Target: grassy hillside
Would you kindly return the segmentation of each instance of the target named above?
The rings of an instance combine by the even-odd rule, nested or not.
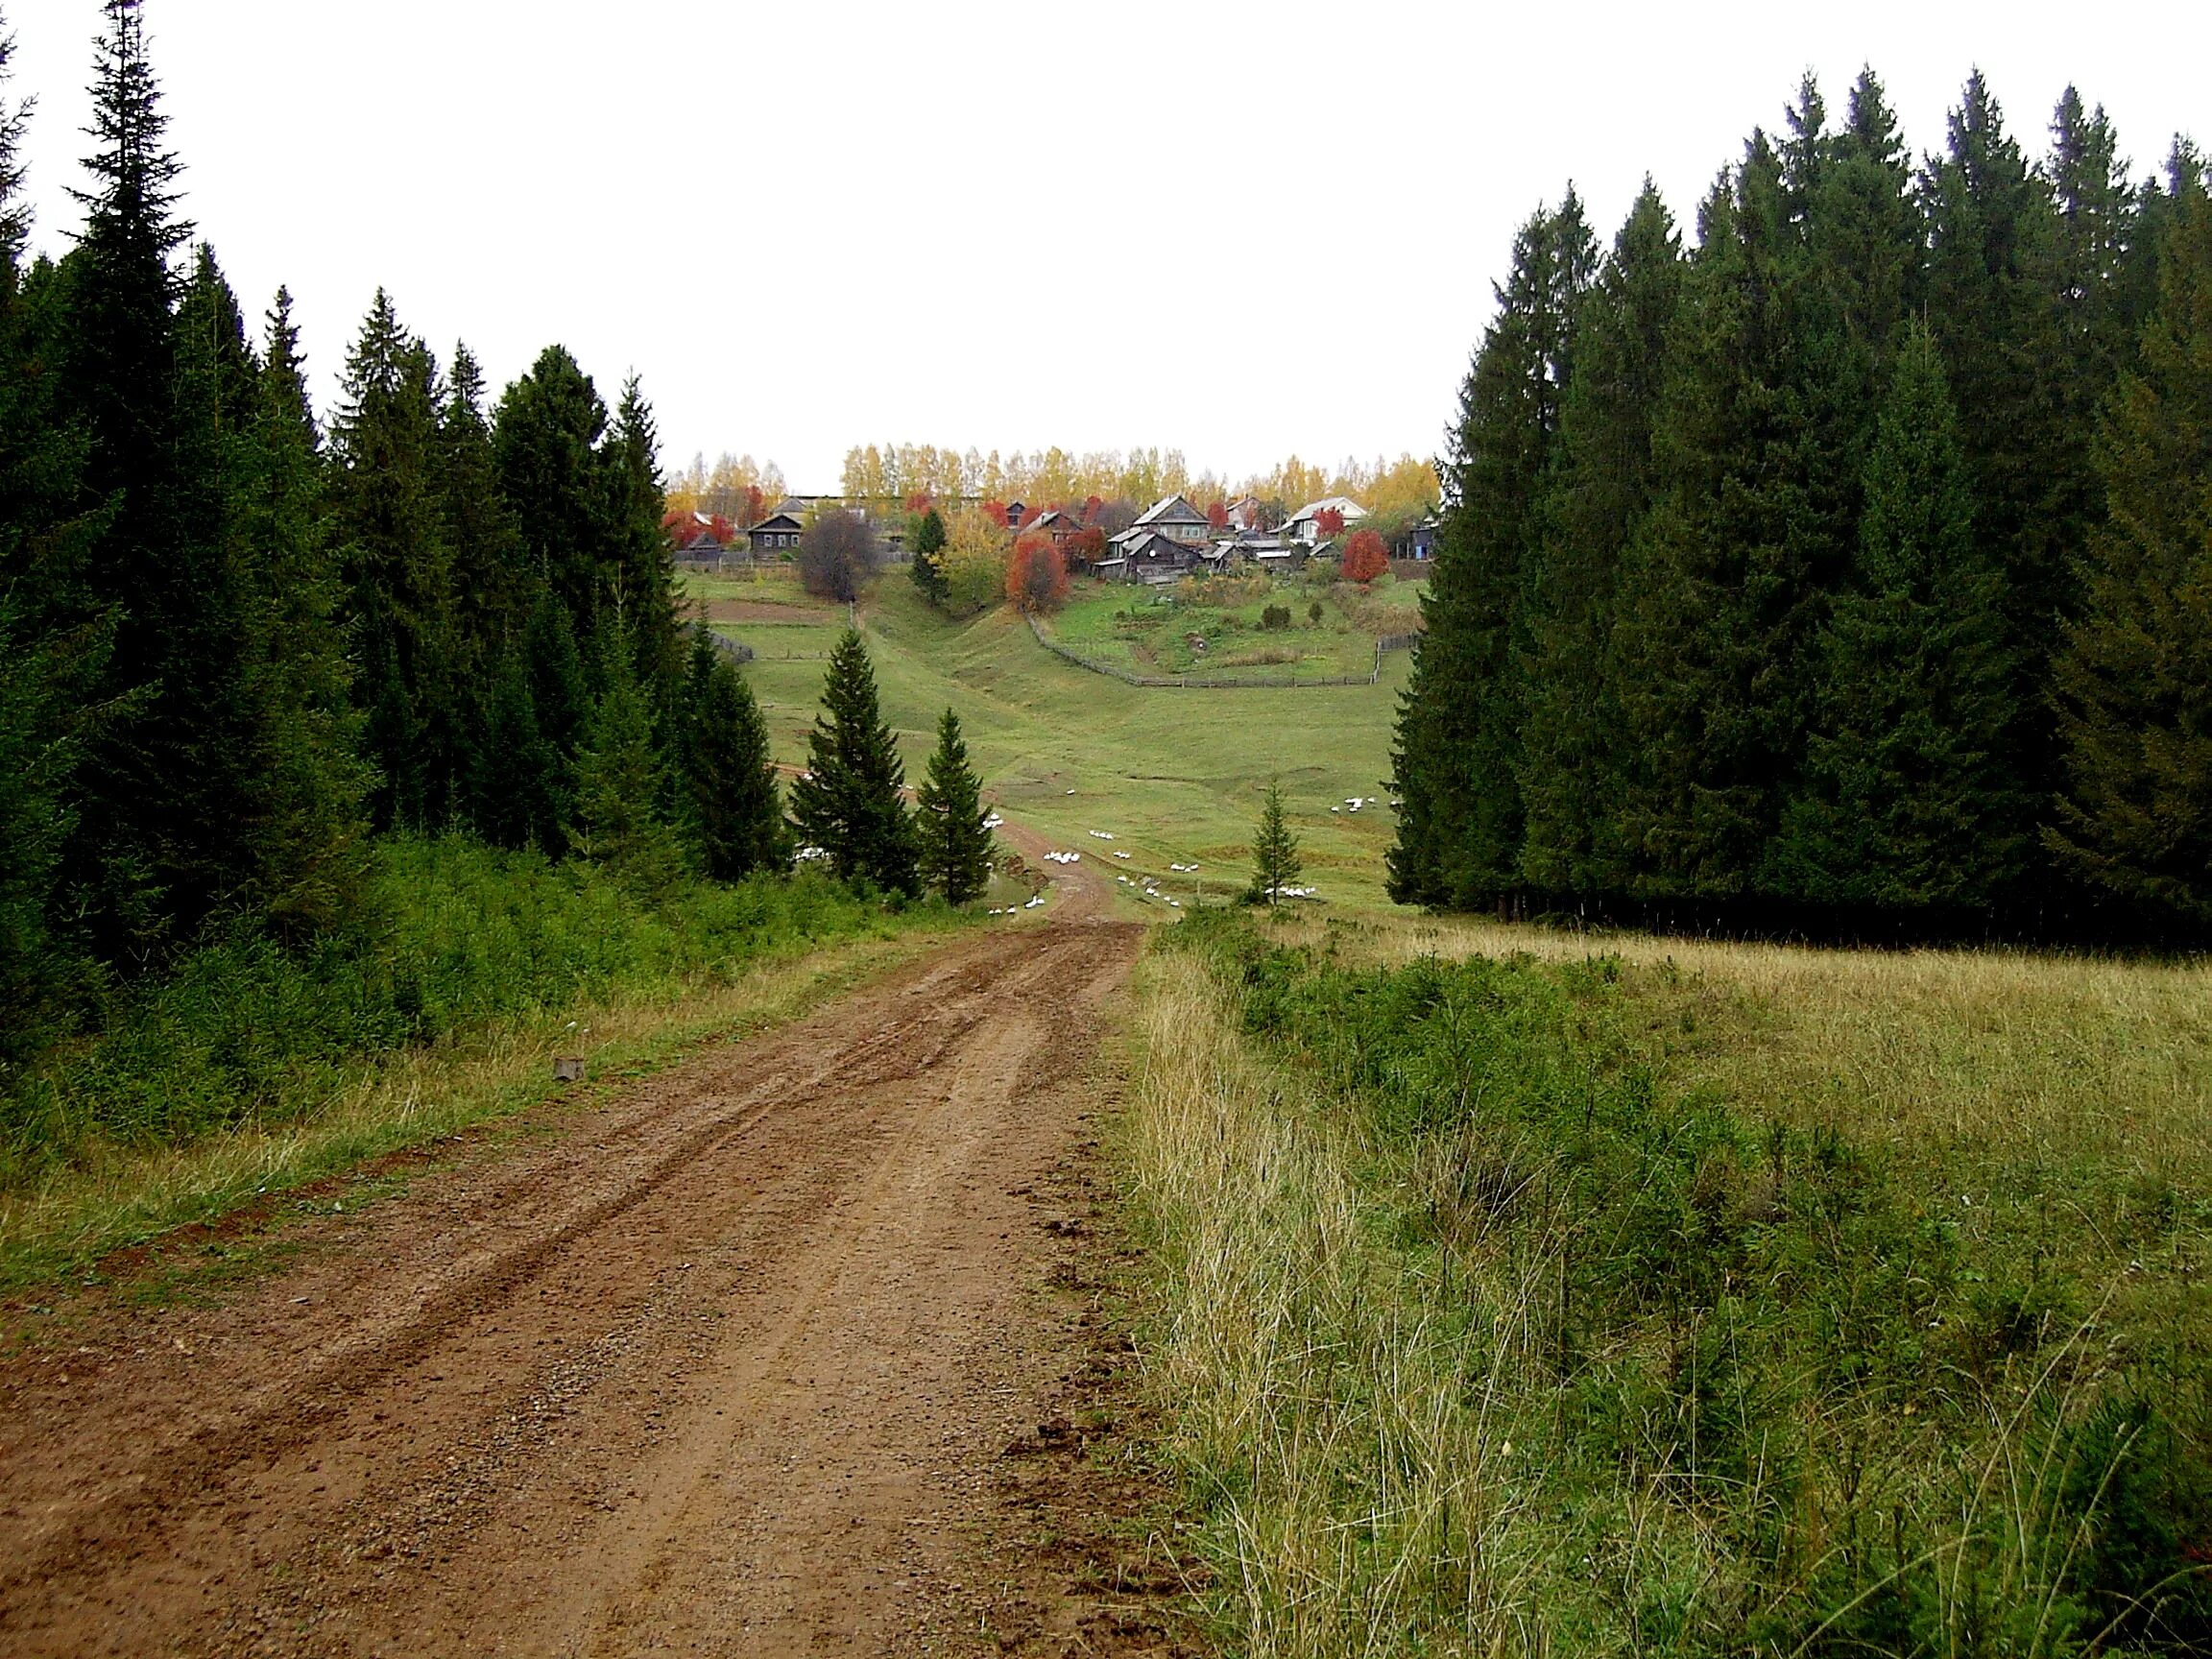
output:
[[[2206,967],[1977,952],[1846,952],[1623,939],[1609,956],[1526,929],[1427,924],[1265,926],[1219,917],[1160,934],[1138,998],[1143,1057],[1124,1145],[1155,1282],[1143,1349],[1175,1461],[1200,1509],[1224,1646],[1254,1654],[1547,1653],[2050,1655],[2212,1650],[2212,1315],[2203,1272],[2212,1239],[2212,1036]]]
[[[1079,583],[1065,609],[1048,620],[1054,638],[1086,656],[1142,675],[1261,675],[1342,679],[1371,672],[1377,636],[1406,634],[1417,629],[1420,584],[1401,583],[1384,576],[1369,592],[1324,581],[1276,586],[1263,577],[1227,578],[1201,583],[1189,597],[1173,589],[1134,588],[1118,584]],[[1289,626],[1270,630],[1263,622],[1270,605],[1289,613]]]
[[[1332,906],[1369,910],[1383,906],[1382,855],[1393,831],[1385,798],[1391,728],[1407,659],[1393,653],[1376,686],[1198,691],[1138,689],[1066,662],[1040,648],[1022,620],[1001,610],[966,622],[950,622],[922,603],[898,572],[884,578],[862,607],[887,715],[902,737],[910,779],[919,778],[942,709],[957,709],[990,797],[1081,852],[1124,872],[1156,875],[1166,892],[1218,895],[1248,880],[1248,840],[1267,778],[1281,776],[1305,850],[1307,878]],[[727,614],[747,599],[781,604],[794,616],[716,623],[759,653],[746,674],[764,706],[781,760],[803,761],[823,677],[819,661],[841,619],[835,608],[806,606],[785,578],[754,584],[718,582],[694,589]],[[1377,800],[1357,812],[1342,809],[1353,796]],[[1094,829],[1117,836],[1111,844],[1090,838]],[[1196,874],[1172,871],[1172,864],[1198,864]]]

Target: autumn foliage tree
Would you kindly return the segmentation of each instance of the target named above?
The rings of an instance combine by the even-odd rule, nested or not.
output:
[[[1025,613],[1058,609],[1067,599],[1069,584],[1065,561],[1047,535],[1036,534],[1019,538],[1007,565],[1006,592],[1008,600]]]
[[[1363,529],[1354,534],[1347,542],[1342,555],[1341,573],[1345,580],[1364,584],[1370,583],[1388,569],[1388,550],[1377,531]]]
[[[1003,500],[992,499],[982,503],[981,511],[985,517],[999,527],[1006,527],[1008,522],[1008,512],[1007,505]]]
[[[1065,563],[1071,568],[1088,568],[1095,565],[1105,556],[1105,535],[1096,525],[1088,525],[1070,535],[1063,550]]]
[[[1345,521],[1342,512],[1333,507],[1320,510],[1314,517],[1315,528],[1321,538],[1326,539],[1334,538],[1343,531]]]
[[[802,533],[798,561],[801,581],[810,593],[843,602],[852,602],[873,575],[880,560],[880,549],[874,531],[863,517],[840,508],[830,508],[818,514]]]
[[[1206,509],[1206,516],[1209,526],[1215,531],[1225,530],[1229,523],[1229,513],[1226,503],[1217,498],[1209,503]]]

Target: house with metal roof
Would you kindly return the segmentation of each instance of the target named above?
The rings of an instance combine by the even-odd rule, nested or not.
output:
[[[1334,511],[1339,515],[1345,528],[1368,517],[1367,510],[1349,497],[1332,496],[1310,503],[1293,515],[1281,528],[1280,535],[1301,541],[1310,548],[1329,539],[1321,533],[1317,520],[1324,512]]]

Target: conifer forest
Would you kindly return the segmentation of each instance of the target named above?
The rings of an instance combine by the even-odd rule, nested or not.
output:
[[[261,938],[299,956],[378,926],[369,895],[380,837],[439,834],[589,861],[651,891],[689,873],[729,881],[786,863],[765,736],[750,692],[725,655],[681,626],[650,406],[635,377],[610,402],[566,349],[555,345],[493,399],[466,344],[441,358],[381,291],[345,353],[341,400],[323,415],[310,407],[289,295],[243,301],[179,207],[183,164],[172,151],[137,6],[111,0],[98,45],[95,128],[82,230],[63,257],[27,259],[20,153],[29,101],[0,103],[0,1063],[99,1020],[116,989],[159,976],[213,935]]]
[[[1683,226],[1648,183],[1607,246],[1573,189],[1524,224],[1460,396],[1424,639],[1401,711],[1394,762],[1403,815],[1388,868],[1400,902],[1512,914],[1564,911],[1676,926],[2101,939],[2198,932],[2212,917],[2212,231],[2204,156],[2177,138],[2154,175],[2130,177],[2114,126],[2069,88],[2041,145],[2011,126],[1981,75],[1968,80],[1938,148],[1916,156],[1869,70],[1835,112],[1808,78],[1776,131],[1756,130]]]

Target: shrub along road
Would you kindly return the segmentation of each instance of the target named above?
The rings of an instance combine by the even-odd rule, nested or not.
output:
[[[36,1334],[0,1366],[0,1646],[11,1654],[282,1652],[362,1654],[1060,1650],[1168,1650],[1115,1527],[1144,1500],[1111,1457],[1080,1455],[1118,1342],[1099,1314],[1087,1120],[1113,1080],[1098,1049],[1142,936],[1095,913],[1103,896],[1089,873],[1061,884],[1051,921],[978,932],[779,1033],[702,1051],[673,1070],[545,1115],[535,1136],[468,1152],[366,1210],[326,1192],[324,1215],[287,1230],[278,1266],[193,1305],[112,1299]]]

